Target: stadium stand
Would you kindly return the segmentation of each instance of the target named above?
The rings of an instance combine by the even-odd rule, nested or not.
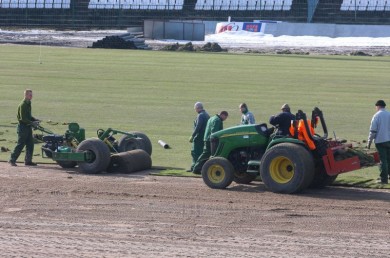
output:
[[[273,20],[295,22],[307,22],[353,24],[390,24],[390,0],[0,0],[0,26],[46,27],[65,28],[124,28],[132,26],[142,26],[145,19],[175,20],[226,20],[229,15],[236,21],[267,20]]]
[[[319,1],[314,15],[312,21],[313,22],[329,23],[329,21],[333,21],[333,23],[342,24],[390,24],[390,0],[340,0],[336,1]]]
[[[287,11],[291,9],[292,1],[284,0],[286,1],[280,0],[198,0],[195,6],[195,10],[234,10],[232,11],[238,10],[242,11],[253,10],[280,11],[282,10]]]
[[[119,9],[148,10],[183,10],[184,0],[91,0],[88,5],[88,9]]]
[[[15,9],[65,9],[69,9],[71,0],[0,0],[0,8]]]
[[[340,11],[390,11],[390,1],[386,0],[361,0],[357,1],[353,0],[344,0],[341,5]]]

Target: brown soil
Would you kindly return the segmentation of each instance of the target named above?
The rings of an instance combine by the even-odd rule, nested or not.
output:
[[[282,195],[269,192],[261,182],[248,185],[233,185],[225,190],[214,190],[205,186],[201,178],[186,178],[150,176],[148,172],[132,174],[114,174],[86,175],[79,173],[77,169],[68,170],[52,165],[41,164],[37,167],[26,167],[20,163],[18,167],[11,167],[6,163],[0,163],[0,248],[2,257],[161,257],[389,257],[390,191],[332,187],[320,190],[310,190],[298,195]]]

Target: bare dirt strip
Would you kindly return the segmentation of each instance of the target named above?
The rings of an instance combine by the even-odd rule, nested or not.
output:
[[[1,161],[0,167],[0,248],[2,257],[227,257],[390,257],[390,191],[334,187],[318,190],[310,190],[297,195],[282,195],[269,192],[260,181],[249,185],[233,185],[225,190],[214,190],[206,187],[201,178],[188,178],[152,176],[145,172],[128,175],[116,174],[83,175],[77,169],[65,170],[57,166],[41,164],[37,167],[26,167],[21,164],[15,168]]]

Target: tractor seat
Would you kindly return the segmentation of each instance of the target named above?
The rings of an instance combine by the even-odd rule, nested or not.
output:
[[[42,138],[44,142],[62,142],[63,140],[63,136],[61,135],[54,134],[51,134],[43,136],[43,138]]]
[[[255,126],[256,131],[260,134],[262,134],[267,137],[268,137],[273,133],[274,129],[273,127],[269,128],[268,128],[266,123],[262,123]]]

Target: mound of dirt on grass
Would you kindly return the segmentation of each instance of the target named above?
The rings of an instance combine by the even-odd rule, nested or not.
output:
[[[160,50],[171,51],[186,51],[190,52],[194,51],[211,52],[226,52],[227,50],[222,48],[218,43],[211,43],[209,42],[204,45],[200,47],[197,47],[192,44],[192,42],[188,42],[187,44],[181,45],[177,43],[169,45],[167,45],[161,48]]]
[[[366,53],[362,51],[354,51],[349,54],[352,56],[373,56],[370,54]]]
[[[177,43],[175,43],[175,44],[163,46],[160,50],[167,51],[176,51],[179,49],[180,45]]]
[[[133,41],[127,41],[122,38],[118,36],[108,36],[104,38],[93,43],[91,48],[98,48],[117,49],[137,49]]]
[[[227,50],[222,48],[218,43],[211,43],[209,42],[204,45],[205,46],[200,47],[201,52],[202,51],[209,52],[227,52]]]

